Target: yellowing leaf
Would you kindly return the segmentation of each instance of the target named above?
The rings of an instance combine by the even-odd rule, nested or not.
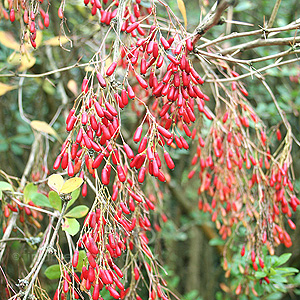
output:
[[[1,96],[10,91],[18,87],[16,86],[11,86],[0,82],[0,96]]]
[[[45,45],[55,46],[59,46],[64,44],[70,41],[65,37],[63,36],[56,36],[44,42]]]
[[[65,182],[60,191],[60,194],[68,194],[72,192],[81,186],[83,182],[83,179],[79,177],[75,177],[70,179],[69,179]]]
[[[64,184],[64,180],[62,176],[58,174],[52,174],[48,179],[48,183],[49,187],[55,191],[59,194]]]
[[[79,94],[78,93],[78,86],[75,80],[71,79],[71,81],[70,79],[67,85],[68,89],[75,95]]]
[[[104,71],[106,72],[108,68],[109,68],[112,63],[112,61],[111,57],[108,57],[105,62]]]
[[[30,67],[34,66],[35,62],[36,62],[36,58],[32,56],[29,54],[27,55],[22,55],[21,58],[21,64],[19,68],[18,69],[19,72],[22,72],[26,70],[32,68]]]
[[[11,33],[4,31],[0,31],[0,43],[7,47],[8,48],[15,50],[20,50],[20,44],[16,41]]]
[[[32,120],[30,124],[32,128],[38,131],[53,135],[55,137],[59,140],[61,140],[60,139],[56,131],[47,123],[43,121],[36,120]]]
[[[13,65],[19,65],[21,66],[17,69],[21,72],[30,68],[35,64],[36,60],[37,59],[27,52],[23,53],[25,54],[16,53],[18,52],[14,52],[8,57],[7,62]]]
[[[182,15],[184,20],[185,28],[187,27],[187,21],[186,10],[185,5],[183,1],[184,0],[177,0],[178,7]]]
[[[86,66],[84,70],[86,71],[84,72],[92,72],[95,68],[92,66]]]

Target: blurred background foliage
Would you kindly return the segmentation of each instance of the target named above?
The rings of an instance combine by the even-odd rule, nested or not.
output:
[[[238,256],[233,257],[231,277],[227,278],[221,265],[222,257],[220,250],[225,243],[218,237],[213,224],[210,220],[210,216],[198,211],[197,207],[198,197],[193,182],[187,180],[191,158],[195,152],[192,144],[190,151],[173,150],[171,154],[176,163],[176,168],[173,172],[171,184],[163,187],[163,208],[169,219],[164,225],[159,219],[161,230],[152,232],[154,246],[165,268],[170,289],[176,292],[182,300],[219,299],[235,299],[234,291],[243,276],[237,268],[237,263],[242,259]],[[78,63],[87,63],[102,41],[99,36],[101,31],[96,18],[91,16],[89,9],[85,8],[82,0],[67,0],[65,14],[68,24],[64,28],[65,33],[72,43],[63,37],[62,29],[57,14],[59,1],[51,1],[50,10],[50,28],[42,31],[42,41],[37,50],[27,50],[36,60],[34,65],[23,73],[38,74]],[[55,123],[54,128],[62,138],[66,136],[64,118],[72,106],[85,73],[85,68],[73,68],[56,76],[52,74],[46,77],[26,78],[22,85],[22,95],[24,114],[31,120],[43,120],[49,123],[62,103],[63,95],[57,85],[61,81],[68,100],[67,106],[62,106],[62,113]],[[1,169],[11,175],[21,177],[26,163],[34,137],[30,126],[21,119],[18,106],[18,90],[15,89],[0,96],[0,161]],[[269,70],[265,73],[267,80],[292,127],[295,137],[300,140],[300,91],[299,87],[300,65],[299,63]],[[253,24],[253,26],[231,24],[231,32],[238,32],[259,29],[269,17],[276,1],[257,1],[239,0],[233,10],[232,19]],[[271,131],[278,125],[284,134],[282,121],[271,98],[264,87],[249,76],[243,81],[249,93],[249,99],[259,115],[269,126]],[[214,3],[210,0],[191,0],[185,1],[188,23],[187,31],[192,32]],[[298,0],[286,0],[281,3],[274,27],[286,25],[300,17],[300,8]],[[300,269],[300,231],[299,212],[294,217],[297,228],[291,235],[294,244],[290,249],[278,248],[276,255],[286,252],[291,252],[292,256],[288,264]],[[262,286],[267,292],[266,297],[254,297],[251,299],[297,299],[296,294],[300,279],[298,275],[288,281],[290,289],[285,288],[280,291],[267,291],[267,286],[264,282]],[[30,260],[30,255],[22,255],[22,251],[28,251],[20,243],[16,242],[11,245],[11,251],[19,254],[18,258],[9,262],[10,273],[19,268],[19,274],[25,268],[26,260]],[[1,45],[0,52],[0,71],[7,73],[17,71],[18,66],[9,62],[14,57],[14,50]],[[256,57],[265,56],[287,49],[285,46],[255,48],[242,53],[243,59],[252,59]],[[12,34],[18,42],[19,24],[0,19],[0,30]],[[300,149],[294,144],[294,170],[296,181],[296,189],[300,189]],[[216,38],[225,32],[226,24],[220,26],[216,26],[204,36],[210,40]],[[51,173],[52,163],[59,150],[59,144],[54,139],[50,144],[49,168]],[[249,36],[224,42],[222,47],[228,47],[251,40]],[[14,86],[18,86],[20,82],[18,77],[7,78],[1,77],[0,82]],[[47,44],[47,40],[62,35],[63,46]],[[168,0],[168,5],[180,16],[177,0]],[[85,198],[80,197],[79,202],[89,205],[93,202],[92,192]],[[266,65],[266,61],[253,65],[257,69]],[[40,172],[41,162],[37,162],[34,173]],[[134,115],[128,109],[128,125]],[[108,35],[108,44],[112,43],[113,35]],[[49,283],[49,289],[56,287],[54,283]],[[290,36],[284,33],[280,37]],[[294,35],[299,35],[297,30]]]

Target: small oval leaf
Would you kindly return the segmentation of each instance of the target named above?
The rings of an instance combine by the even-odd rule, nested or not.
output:
[[[59,279],[61,277],[61,273],[60,266],[57,264],[50,266],[46,269],[44,273],[47,278],[51,280],[55,279]]]
[[[38,206],[48,207],[52,208],[51,204],[50,203],[48,198],[43,194],[36,192],[35,192],[31,194],[31,201]]]
[[[37,186],[32,183],[30,183],[26,185],[24,189],[24,202],[27,204],[31,199],[31,195],[36,192],[37,192]]]
[[[64,180],[62,176],[58,174],[52,174],[48,179],[48,183],[49,187],[55,191],[59,194],[61,189],[62,188],[64,184]]]
[[[89,209],[87,206],[83,205],[80,205],[75,207],[66,214],[66,217],[78,218],[82,218],[83,217],[88,213]]]
[[[68,194],[74,191],[79,188],[82,184],[83,183],[83,179],[79,177],[73,177],[75,178],[68,179],[63,185],[59,193],[62,194]]]
[[[62,225],[62,229],[67,232],[71,235],[73,236],[77,234],[78,233],[80,229],[80,225],[78,221],[76,219],[72,218],[65,218],[64,224]]]
[[[57,192],[53,191],[50,191],[48,197],[49,197],[49,201],[52,207],[60,212],[61,212],[62,205],[62,201]]]

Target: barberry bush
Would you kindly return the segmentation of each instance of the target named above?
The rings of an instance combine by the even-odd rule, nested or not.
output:
[[[0,30],[1,56],[0,91],[2,108],[0,188],[2,233],[0,244],[0,299],[164,299],[281,299],[286,293],[298,295],[300,280],[296,263],[290,266],[283,266],[290,259],[297,232],[296,212],[300,202],[297,196],[299,119],[299,30],[298,8],[293,8],[290,20],[285,14],[294,4],[292,0],[283,3],[279,0],[260,3],[241,0],[201,1],[197,3],[182,1],[103,0],[53,1],[6,0],[0,3]]]

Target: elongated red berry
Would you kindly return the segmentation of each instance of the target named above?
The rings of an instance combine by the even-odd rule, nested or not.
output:
[[[50,23],[49,15],[50,14],[46,13],[44,19],[44,24],[46,28],[48,28]]]
[[[160,134],[162,134],[165,138],[169,139],[173,136],[172,135],[168,130],[163,127],[159,125],[158,124],[157,128]]]
[[[113,62],[107,70],[106,73],[107,76],[111,76],[114,72],[116,68],[117,64],[117,62]]]
[[[10,10],[10,12],[9,17],[11,22],[14,22],[15,20],[15,12],[13,8]]]
[[[166,50],[170,48],[170,45],[166,39],[162,36],[161,36],[160,40],[165,50]]]
[[[148,84],[145,79],[144,79],[138,74],[136,74],[136,78],[138,82],[143,89],[147,89],[148,85]]]
[[[126,154],[129,159],[130,159],[134,158],[134,154],[132,150],[129,145],[125,144],[124,143],[123,147]]]
[[[133,137],[133,141],[137,143],[138,142],[140,141],[142,133],[142,126],[139,126],[136,130]]]
[[[164,157],[167,165],[171,170],[175,168],[175,165],[169,153],[165,151],[164,153]]]
[[[106,82],[102,75],[99,73],[98,72],[96,76],[99,83],[102,88],[105,88],[106,86]]]
[[[58,12],[58,17],[61,19],[63,19],[63,12],[62,7],[59,7]]]

